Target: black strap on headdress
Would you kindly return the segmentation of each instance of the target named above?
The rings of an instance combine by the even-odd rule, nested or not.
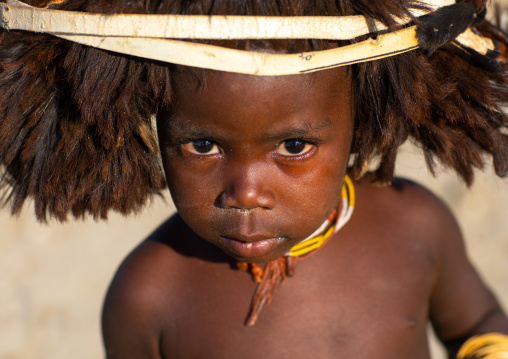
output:
[[[486,11],[485,7],[480,7],[470,3],[458,3],[456,4],[447,6],[440,8],[433,12],[420,17],[419,20],[421,22],[418,27],[416,33],[420,48],[429,56],[433,54],[438,48],[448,45],[453,41],[461,34],[476,23],[480,22],[485,16]],[[502,69],[498,61],[495,60],[499,54],[494,50],[489,50],[486,54],[482,54],[466,46],[456,46],[459,55],[468,59],[471,63],[475,63],[479,66],[491,72],[500,72]]]
[[[475,7],[468,3],[459,3],[440,8],[433,12],[418,18],[421,22],[416,32],[420,47],[429,55],[441,47],[449,43],[471,26],[476,18]]]

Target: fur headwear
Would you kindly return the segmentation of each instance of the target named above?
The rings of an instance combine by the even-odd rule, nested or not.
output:
[[[65,221],[69,212],[78,217],[90,214],[96,218],[106,218],[109,208],[127,214],[140,209],[148,199],[164,187],[164,179],[158,159],[158,148],[151,119],[160,109],[171,105],[171,75],[176,66],[108,52],[68,42],[51,36],[17,31],[6,32],[0,28],[0,162],[6,170],[2,180],[14,214],[18,213],[28,197],[34,198],[37,217],[44,221],[49,215]],[[418,37],[422,49],[393,57],[352,66],[356,119],[350,173],[355,177],[360,177],[368,160],[375,156],[381,158],[373,180],[383,183],[392,178],[397,148],[410,137],[421,147],[432,171],[435,157],[446,167],[453,168],[469,184],[473,179],[473,167],[483,167],[485,153],[492,155],[496,172],[504,176],[508,171],[508,139],[505,133],[508,119],[500,108],[508,99],[508,87],[504,74],[507,36],[484,20],[485,4],[482,0],[460,2],[454,11],[447,9],[413,20],[419,24]],[[114,0],[30,0],[28,5],[73,11],[110,14],[122,13],[267,15],[272,16],[330,16],[365,15],[382,22],[390,28],[398,27],[394,18],[410,17],[409,9],[423,6],[416,0],[324,0],[250,1]],[[347,43],[317,40],[260,40],[204,41],[217,45],[233,48],[269,48],[293,53],[333,48]],[[452,41],[467,27],[493,40],[498,50],[482,54]]]

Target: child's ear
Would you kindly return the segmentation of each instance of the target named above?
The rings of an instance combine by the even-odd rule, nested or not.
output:
[[[158,193],[165,185],[151,128],[151,114],[155,113],[157,104],[169,89],[169,73],[166,68],[146,66],[142,63],[101,51],[66,42],[55,37],[14,32],[5,35],[0,48],[0,163],[8,170],[1,183],[11,188],[9,196],[13,213],[19,213],[28,196],[34,199],[37,217],[44,222],[48,214],[63,221],[70,212],[77,217],[90,213],[96,218],[106,218],[109,209],[127,213],[140,209],[151,195]]]

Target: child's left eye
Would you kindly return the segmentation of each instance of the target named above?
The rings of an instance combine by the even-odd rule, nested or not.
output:
[[[311,151],[314,147],[314,145],[305,141],[298,139],[291,139],[283,142],[277,147],[276,152],[281,155],[290,157],[294,157],[303,155]]]
[[[183,149],[195,155],[205,156],[212,155],[220,153],[218,145],[211,141],[207,140],[194,140],[196,141],[189,142],[182,145]]]

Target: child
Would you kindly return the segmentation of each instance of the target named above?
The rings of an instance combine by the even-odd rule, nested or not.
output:
[[[107,358],[184,358],[331,357],[429,358],[425,325],[429,319],[452,357],[472,335],[494,332],[508,334],[508,319],[466,259],[459,229],[446,207],[423,187],[392,177],[397,149],[410,135],[422,148],[432,171],[434,158],[457,171],[469,185],[473,179],[473,168],[483,166],[483,153],[492,154],[497,174],[505,175],[508,169],[508,141],[504,132],[508,119],[498,107],[508,99],[508,88],[502,67],[508,38],[483,19],[485,9],[482,1],[454,4],[417,19],[408,10],[425,8],[421,3],[405,1],[288,1],[284,2],[67,0],[63,1],[32,1],[31,5],[93,13],[318,16],[368,15],[388,26],[387,37],[355,36],[354,43],[382,46],[393,30],[406,35],[418,23],[419,51],[409,42],[380,60],[300,74],[283,74],[279,68],[260,65],[258,74],[273,70],[281,76],[260,76],[209,66],[211,70],[165,64],[90,48],[50,36],[19,32],[3,32],[0,54],[0,158],[6,169],[5,181],[13,187],[10,196],[14,213],[18,213],[27,197],[34,197],[37,217],[44,221],[48,214],[64,221],[69,212],[78,217],[88,214],[105,219],[110,208],[126,213],[140,209],[148,198],[164,187],[157,156],[159,149],[168,186],[178,212],[151,235],[122,264],[107,295],[103,317],[103,333]],[[212,41],[212,43],[282,60],[281,54],[295,53],[308,63],[344,48],[351,54],[350,40],[239,40]],[[485,342],[489,351],[506,352],[506,337],[496,334],[467,341],[458,357],[478,358]],[[367,161],[375,155],[380,159],[376,170],[365,174]],[[154,141],[149,117],[157,114],[158,144]],[[225,59],[216,66],[248,67]],[[201,59],[199,54],[183,63],[188,66]],[[470,27],[465,38],[454,39]],[[106,38],[98,46],[110,46]],[[401,18],[411,22],[400,27]],[[354,62],[368,59],[361,54]]]

